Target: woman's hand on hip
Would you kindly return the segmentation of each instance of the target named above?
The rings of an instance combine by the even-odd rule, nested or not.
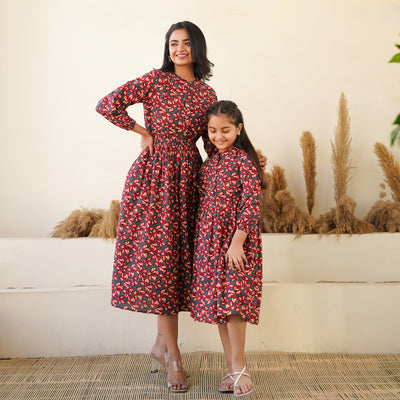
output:
[[[151,156],[152,154],[153,156],[153,141],[154,141],[153,137],[149,132],[142,134],[141,143],[141,150],[143,151],[148,148],[149,148]]]

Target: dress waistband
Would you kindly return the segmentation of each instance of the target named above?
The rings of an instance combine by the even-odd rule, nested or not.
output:
[[[188,140],[189,141],[179,140],[165,140],[165,139],[161,141],[159,140],[155,140],[154,143],[154,147],[155,149],[159,148],[176,149],[185,149],[185,150],[197,148],[195,142]]]

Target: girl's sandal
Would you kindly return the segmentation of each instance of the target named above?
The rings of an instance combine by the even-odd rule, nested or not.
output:
[[[223,377],[220,382],[218,390],[222,393],[233,393],[234,391],[232,384],[233,383],[229,383],[229,385],[228,385],[225,383],[222,382],[228,378],[230,378],[233,382],[235,381],[231,374],[228,373],[228,374]]]
[[[239,397],[247,395],[251,393],[254,389],[254,387],[253,387],[249,390],[246,392],[236,393],[235,388],[239,388],[241,391],[241,388],[239,384],[238,386],[238,382],[242,376],[245,376],[250,378],[252,377],[248,374],[244,373],[245,369],[246,369],[246,365],[245,365],[242,370],[241,372],[235,372],[229,375],[233,376],[238,375],[239,375],[234,382],[233,387],[234,391],[234,395],[235,397]]]
[[[188,391],[188,386],[187,382],[186,375],[182,367],[182,360],[170,360],[168,362],[167,369],[168,373],[167,378],[167,383],[169,391],[173,393],[183,393]],[[180,386],[180,388],[173,388],[177,386]]]

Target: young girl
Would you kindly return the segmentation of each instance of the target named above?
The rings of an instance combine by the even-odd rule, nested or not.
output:
[[[196,321],[217,324],[228,367],[228,373],[221,381],[218,389],[222,392],[234,392],[235,396],[242,396],[254,391],[250,375],[246,371],[244,350],[246,323],[258,324],[262,283],[262,246],[259,226],[260,204],[260,194],[263,174],[255,151],[245,131],[242,115],[236,104],[230,101],[220,101],[211,105],[206,114],[208,125],[208,137],[218,151],[202,165],[200,172],[200,205],[197,217],[193,273],[191,314]]]

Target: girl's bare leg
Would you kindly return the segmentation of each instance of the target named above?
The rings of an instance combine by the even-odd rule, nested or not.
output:
[[[227,323],[218,325],[219,333],[224,352],[227,365],[228,372],[229,374],[233,372],[232,367],[232,349],[230,341],[229,334],[227,327]],[[220,385],[220,389],[224,390],[228,390],[233,382],[230,377],[226,377],[226,378],[221,380]]]
[[[231,347],[232,350],[231,363],[232,372],[240,372],[243,368],[245,364],[245,345],[246,323],[239,315],[232,315],[228,317],[227,328],[228,333]],[[239,388],[235,388],[235,393],[243,393],[248,391],[253,388],[253,384],[251,378],[246,376],[242,375],[238,382]],[[233,377],[236,381],[237,375]],[[248,373],[248,370],[243,372]]]

